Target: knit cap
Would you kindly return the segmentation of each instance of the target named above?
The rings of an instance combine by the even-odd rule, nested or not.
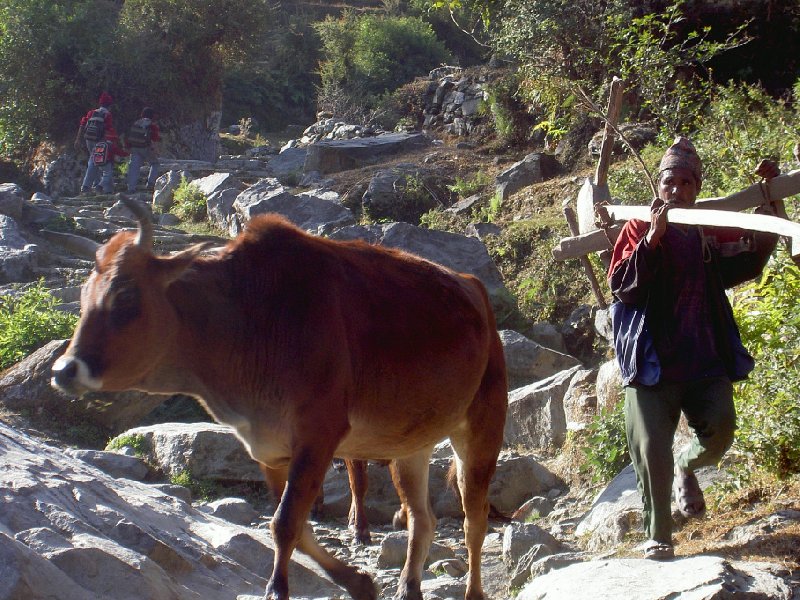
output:
[[[698,187],[702,181],[702,170],[701,161],[692,143],[686,137],[678,136],[667,150],[661,160],[659,167],[659,175],[664,171],[669,169],[682,168],[691,171],[697,181]]]
[[[97,103],[101,106],[108,106],[112,104],[113,100],[112,96],[108,93],[104,91],[101,94]]]

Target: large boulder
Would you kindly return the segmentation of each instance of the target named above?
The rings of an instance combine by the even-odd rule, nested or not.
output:
[[[308,172],[316,171],[322,174],[332,173],[361,167],[378,163],[390,157],[415,149],[427,146],[429,142],[422,133],[392,133],[373,137],[342,140],[321,141],[307,146],[307,154],[303,171]]]
[[[661,600],[665,598],[693,598],[707,600],[722,600],[732,598],[769,598],[775,600],[788,600],[793,597],[791,589],[777,574],[783,570],[778,564],[735,562],[712,556],[697,556],[670,561],[654,561],[642,559],[611,559],[582,562],[553,570],[527,584],[517,596],[518,600],[542,600],[590,597],[594,600],[617,600],[621,598],[634,598],[638,600]],[[588,595],[587,582],[591,582]]]
[[[122,478],[116,479],[59,448],[48,446],[0,422],[0,487],[5,497],[0,517],[0,600],[57,598],[61,600],[138,600],[145,598],[172,600],[228,600],[244,594],[262,597],[274,552],[268,529],[242,527],[197,510],[189,504],[152,486]],[[289,569],[293,597],[341,597],[343,591],[323,576],[322,571],[305,556],[295,552]]]
[[[24,198],[24,192],[19,185],[12,183],[2,183],[0,186],[0,214],[6,215],[14,219],[18,220],[22,217]]]
[[[294,195],[275,178],[265,178],[240,193],[233,204],[239,226],[243,226],[257,214],[274,213],[280,214],[302,229],[315,234],[326,234],[338,228],[355,224],[355,218],[350,210],[338,203],[315,195]],[[232,235],[239,231],[231,231]]]
[[[40,250],[38,246],[29,242],[25,236],[17,221],[4,214],[0,214],[0,283],[23,282],[34,280],[39,262]]]
[[[536,152],[530,154],[498,175],[495,182],[496,192],[504,200],[516,192],[535,183],[539,183],[555,176],[560,171],[560,165],[553,156],[545,153]]]
[[[249,481],[262,482],[264,478],[257,463],[252,459],[231,427],[213,423],[165,423],[134,428],[125,432],[110,442],[111,447],[118,440],[134,437],[140,438],[144,459],[157,467],[166,474],[172,476],[188,473],[195,479]]]
[[[561,447],[566,439],[566,419],[563,402],[573,376],[579,371],[581,367],[574,367],[556,374],[549,378],[512,391],[509,395],[509,402],[504,433],[504,440],[507,447],[522,446],[528,448],[553,450]]]
[[[509,389],[512,390],[546,378],[581,364],[578,360],[571,356],[545,347],[531,340],[517,332],[509,330],[503,330],[499,332],[504,351]]]
[[[346,240],[359,239],[372,243],[400,249],[445,266],[458,272],[469,273],[479,278],[486,287],[499,322],[513,309],[514,301],[504,284],[499,270],[489,255],[485,245],[478,239],[448,232],[418,227],[407,223],[398,222],[367,226],[355,226],[345,227],[332,233],[330,238]]]
[[[362,210],[372,222],[389,221],[402,221],[414,224],[418,224],[422,215],[441,204],[443,195],[448,192],[439,178],[413,165],[405,163],[389,169],[380,170],[372,177],[362,198]]]

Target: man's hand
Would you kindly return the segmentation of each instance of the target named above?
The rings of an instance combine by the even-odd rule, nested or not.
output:
[[[768,198],[768,187],[767,190],[767,197],[763,205],[756,208],[754,212],[758,214],[773,215],[784,219],[788,218],[785,208],[784,201],[781,199],[773,201]],[[770,179],[780,174],[780,169],[778,165],[775,161],[765,159],[760,162],[755,171],[755,174],[763,178],[768,185]]]
[[[768,159],[762,159],[756,169],[755,174],[764,179],[768,180],[779,175],[780,173],[780,168],[776,162]]]
[[[655,247],[659,245],[661,239],[665,233],[668,221],[667,214],[667,206],[665,202],[659,198],[653,200],[650,206],[651,217],[649,230],[646,237],[646,242],[649,247]]]

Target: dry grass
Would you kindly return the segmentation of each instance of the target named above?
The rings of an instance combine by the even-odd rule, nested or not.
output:
[[[782,519],[777,514],[781,512],[800,512],[800,474],[784,482],[763,478],[736,492],[728,493],[713,488],[707,491],[706,498],[709,508],[706,518],[702,520],[689,520],[677,525],[674,534],[676,557],[688,557],[702,555],[718,556],[728,560],[771,563],[780,565],[800,578],[800,521],[797,517]],[[641,554],[637,548],[644,540],[644,534],[634,531],[625,543],[615,549],[616,556],[640,558]],[[748,536],[741,535],[746,527]]]

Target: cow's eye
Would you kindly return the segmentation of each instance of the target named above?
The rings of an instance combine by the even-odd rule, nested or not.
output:
[[[110,311],[111,324],[116,328],[121,328],[137,318],[140,313],[140,296],[138,288],[134,286],[129,286],[119,290],[119,292],[115,294]]]

